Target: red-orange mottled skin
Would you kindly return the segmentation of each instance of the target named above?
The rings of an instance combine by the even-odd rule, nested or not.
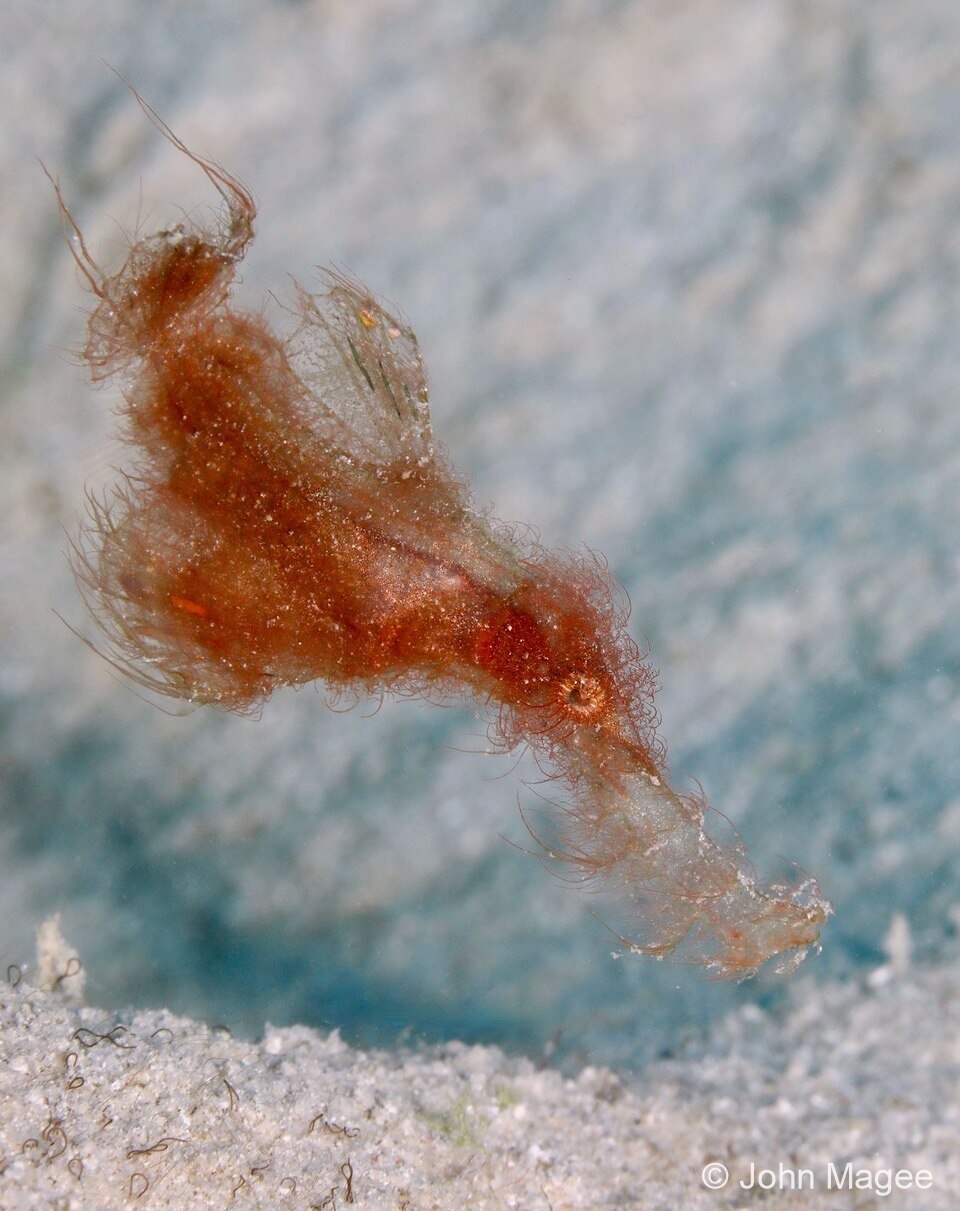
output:
[[[237,311],[229,301],[237,266],[252,236],[255,208],[249,193],[227,172],[190,152],[141,100],[160,131],[204,171],[226,204],[221,227],[212,233],[183,226],[135,242],[118,274],[102,273],[61,199],[75,257],[96,298],[85,355],[95,379],[121,375],[129,441],[140,451],[139,469],[105,502],[93,502],[91,524],[77,546],[77,572],[88,603],[106,635],[108,659],[140,682],[167,694],[237,710],[256,709],[277,687],[321,679],[335,689],[404,690],[437,697],[466,692],[501,705],[496,728],[505,747],[527,742],[570,788],[565,847],[554,855],[621,905],[634,934],[623,939],[631,948],[661,955],[680,946],[721,977],[749,974],[773,954],[803,955],[830,909],[814,885],[758,887],[738,846],[725,852],[703,832],[704,804],[675,794],[667,784],[653,703],[656,675],[625,631],[626,608],[600,560],[547,552],[474,511],[462,482],[432,442],[423,370],[415,336],[356,282],[329,272],[320,295],[298,291],[298,327],[281,339],[260,315]]]

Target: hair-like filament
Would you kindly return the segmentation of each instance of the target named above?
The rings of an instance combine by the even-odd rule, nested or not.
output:
[[[739,844],[724,849],[704,830],[705,802],[670,789],[654,704],[657,675],[626,632],[626,601],[599,557],[555,553],[480,514],[431,434],[425,373],[415,335],[359,282],[327,270],[316,293],[297,286],[292,332],[279,336],[261,314],[234,309],[230,292],[257,215],[251,195],[231,174],[189,150],[138,96],[157,129],[204,172],[224,203],[219,222],[212,230],[186,223],[134,242],[120,270],[110,276],[97,265],[57,190],[72,253],[95,298],[84,355],[95,381],[119,375],[125,400],[126,439],[138,452],[137,468],[105,499],[91,499],[90,518],[75,546],[75,570],[88,606],[104,632],[103,654],[140,684],[179,699],[253,712],[278,688],[322,679],[333,692],[414,692],[436,700],[463,694],[499,707],[493,727],[503,749],[526,743],[569,793],[557,816],[563,843],[549,851],[577,883],[601,890],[616,908],[617,934],[628,948],[660,956],[676,950],[721,977],[745,977],[774,955],[787,967],[800,960],[831,910],[811,877],[796,885],[759,885]]]

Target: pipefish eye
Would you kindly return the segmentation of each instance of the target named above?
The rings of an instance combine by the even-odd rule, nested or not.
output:
[[[558,693],[561,708],[567,713],[581,720],[589,721],[601,714],[606,707],[608,698],[607,693],[599,679],[587,673],[575,672],[564,678],[560,683]]]

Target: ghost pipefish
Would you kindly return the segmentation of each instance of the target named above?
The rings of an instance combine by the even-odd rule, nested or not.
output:
[[[137,468],[104,499],[91,498],[90,516],[74,546],[74,569],[85,600],[103,635],[100,650],[115,667],[162,695],[252,713],[278,688],[321,680],[332,692],[412,692],[437,701],[461,694],[499,707],[490,730],[503,750],[526,744],[567,791],[557,820],[562,841],[544,848],[574,882],[599,891],[617,908],[617,935],[628,949],[661,957],[674,951],[720,978],[744,978],[775,956],[784,971],[801,961],[832,909],[812,878],[761,886],[738,841],[724,848],[705,831],[706,801],[670,789],[653,700],[658,676],[627,632],[625,598],[599,557],[552,552],[473,509],[466,485],[432,439],[425,375],[415,334],[358,282],[327,270],[316,293],[297,286],[292,333],[278,336],[262,314],[235,310],[230,297],[240,262],[252,238],[256,209],[250,193],[226,170],[189,150],[136,92],[144,112],[165,137],[204,172],[223,202],[219,221],[209,228],[188,223],[133,241],[120,271],[108,276],[95,262],[55,183],[61,215],[73,256],[95,300],[83,354],[95,383],[118,375],[125,400],[126,441],[138,452]]]

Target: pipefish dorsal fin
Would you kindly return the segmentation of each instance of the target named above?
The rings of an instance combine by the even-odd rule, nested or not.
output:
[[[323,270],[324,291],[314,294],[298,290],[302,322],[287,344],[291,364],[315,402],[338,427],[332,442],[361,462],[387,466],[410,462],[425,468],[434,458],[429,412],[427,383],[417,339],[408,324],[389,313],[362,284],[340,271]]]

